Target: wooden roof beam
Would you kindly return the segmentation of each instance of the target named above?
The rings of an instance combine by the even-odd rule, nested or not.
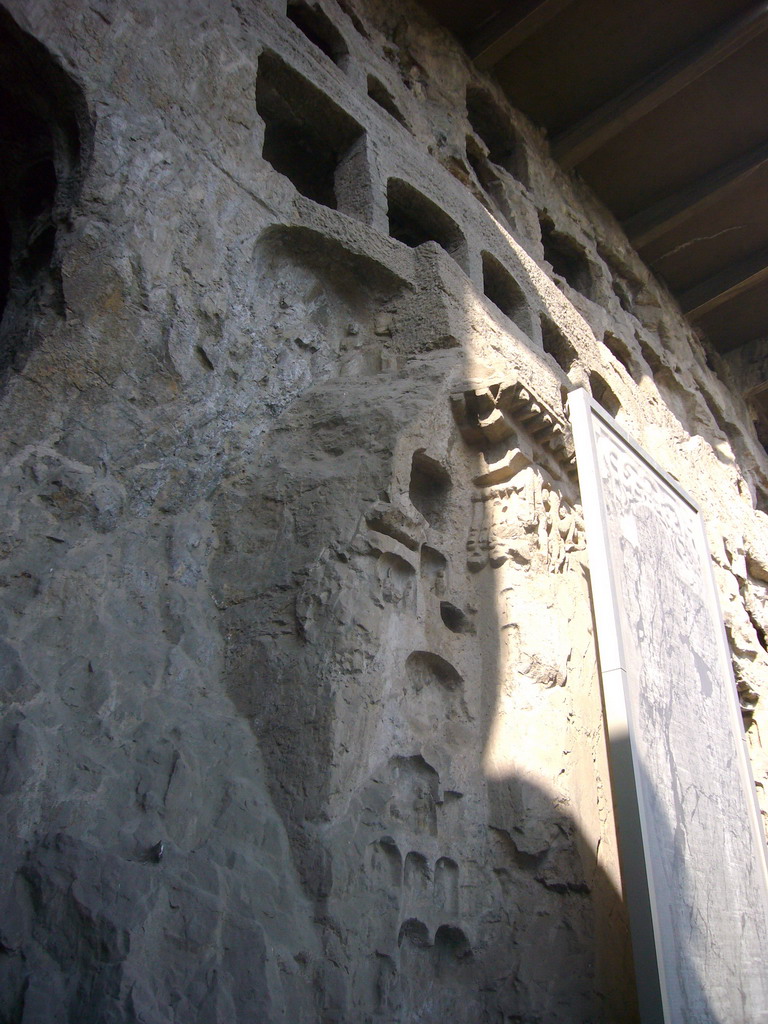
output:
[[[480,69],[488,70],[494,66],[570,4],[573,0],[520,0],[516,3],[508,5],[510,9],[489,19],[480,29],[464,41],[465,47],[469,55]]]
[[[679,55],[673,58],[557,136],[552,143],[553,156],[566,168],[572,168],[583,161],[606,142],[689,85],[749,42],[768,27],[768,2],[759,2],[729,22],[699,39]]]
[[[684,313],[693,319],[698,319],[724,303],[755,286],[768,278],[768,245],[735,264],[731,264],[722,270],[678,295],[678,301]]]
[[[717,168],[701,178],[633,215],[624,221],[623,227],[628,237],[637,249],[648,245],[662,235],[718,201],[724,191],[742,183],[753,173],[768,163],[768,139],[741,156]]]

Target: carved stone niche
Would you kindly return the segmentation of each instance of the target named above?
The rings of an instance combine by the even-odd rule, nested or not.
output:
[[[489,565],[493,570],[506,566],[522,570],[563,574],[584,545],[581,509],[561,494],[561,490],[515,448],[513,460],[513,474],[506,483],[480,483],[472,498],[472,511],[467,542],[467,566],[471,572],[477,572]]]
[[[531,387],[519,381],[470,387],[453,393],[450,399],[454,418],[465,441],[471,446],[480,448],[490,457],[485,459],[485,470],[473,481],[479,486],[502,482],[512,477],[522,464],[521,460],[538,462],[546,466],[556,478],[564,472],[570,480],[576,480],[576,463],[570,424],[545,403]],[[494,458],[492,453],[506,443],[507,450],[501,458]]]
[[[454,417],[465,442],[479,450],[480,471],[472,479],[478,490],[472,495],[472,513],[467,545],[467,566],[474,573],[488,565],[492,568],[515,567],[523,571],[564,572],[574,553],[584,548],[580,509],[575,503],[577,492],[575,455],[570,425],[522,381],[466,387],[450,396]]]

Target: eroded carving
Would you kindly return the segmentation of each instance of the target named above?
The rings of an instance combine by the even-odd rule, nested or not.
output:
[[[472,497],[472,514],[467,543],[467,565],[474,573],[489,565],[496,569],[509,561],[523,568],[533,565],[538,569],[561,572],[565,569],[568,555],[583,548],[583,532],[580,513],[534,466],[526,465],[505,485],[485,488]]]
[[[462,677],[454,666],[441,657],[430,652],[418,651],[411,654],[406,661],[406,686],[403,691],[402,714],[413,736],[419,743],[428,742],[441,734],[450,735],[454,742],[458,742],[462,728],[471,718],[464,696]]]
[[[455,861],[447,857],[441,857],[435,865],[434,880],[434,890],[436,906],[447,915],[457,915],[459,908],[458,894],[459,890],[459,868]]]
[[[435,948],[442,957],[460,960],[470,957],[472,953],[470,942],[462,929],[452,925],[442,925],[435,934]]]
[[[443,554],[434,548],[426,544],[421,547],[420,556],[420,565],[422,577],[439,598],[445,594],[447,586],[447,560]]]
[[[398,946],[401,946],[404,940],[408,940],[410,943],[418,948],[427,948],[431,945],[428,928],[424,922],[412,918],[405,921],[401,926],[398,938]]]
[[[420,754],[409,757],[394,757],[391,761],[393,779],[391,799],[389,805],[389,814],[391,819],[415,832],[437,835],[436,806],[439,802],[439,774]]]
[[[391,887],[399,887],[402,881],[403,865],[401,854],[394,840],[389,836],[385,836],[369,845],[367,852],[367,873],[374,885],[387,889]]]
[[[521,431],[546,452],[572,477],[576,474],[575,457],[570,427],[566,420],[545,403],[531,388],[519,380],[507,384],[501,383],[453,392],[450,400],[454,417],[464,440],[471,445],[487,448],[518,437]]]
[[[406,670],[409,682],[414,691],[418,692],[424,687],[435,684],[446,690],[453,690],[461,687],[463,683],[461,675],[450,663],[440,656],[430,652],[422,651],[417,651],[409,655],[406,664]]]
[[[413,605],[415,597],[415,571],[412,565],[397,553],[391,552],[383,552],[380,556],[377,563],[377,574],[381,589],[381,596],[383,603]]]
[[[440,615],[443,622],[450,631],[459,634],[475,634],[474,622],[459,608],[447,601],[440,601]]]
[[[418,852],[412,851],[407,854],[404,867],[405,909],[409,916],[427,916],[429,910],[431,879],[428,861],[424,855]]]
[[[414,515],[402,507],[381,501],[374,504],[366,513],[366,523],[370,529],[399,542],[414,551],[418,550],[425,538],[426,523],[423,517],[417,513]]]

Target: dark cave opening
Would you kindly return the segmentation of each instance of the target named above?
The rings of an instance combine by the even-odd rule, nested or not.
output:
[[[443,520],[448,494],[452,485],[450,476],[440,464],[420,450],[413,454],[409,492],[410,500],[431,526],[438,526]]]
[[[616,416],[621,409],[621,405],[620,401],[605,379],[596,370],[589,373],[589,380],[593,398],[612,416]]]
[[[561,277],[573,289],[591,300],[594,296],[594,280],[589,261],[583,248],[572,238],[556,230],[552,221],[546,215],[540,215],[539,219],[545,260],[550,264],[555,275]]]
[[[367,76],[367,88],[368,96],[380,107],[384,110],[402,126],[407,127],[405,119],[388,90],[385,87],[378,79],[371,75]]]
[[[521,288],[513,277],[491,253],[482,252],[483,285],[484,294],[499,310],[526,333],[530,333],[530,315],[527,300]]]
[[[318,6],[311,6],[303,0],[288,3],[287,16],[314,46],[322,52],[336,64],[342,66],[348,54],[348,48],[343,37],[324,12]]]
[[[12,369],[20,369],[34,342],[36,322],[44,309],[61,310],[61,284],[56,251],[59,232],[65,227],[79,184],[83,143],[83,127],[87,125],[85,100],[80,90],[42,45],[19,28],[7,12],[0,8],[0,148],[4,156],[0,166],[0,373],[4,376]]]
[[[564,334],[550,318],[542,314],[540,318],[542,337],[542,344],[545,352],[551,356],[566,375],[570,372],[572,365],[576,361],[578,354],[574,346]]]
[[[337,172],[353,145],[362,135],[361,127],[321,92],[274,54],[264,53],[260,59],[256,87],[256,108],[265,125],[262,155],[277,172],[288,178],[303,196],[332,209],[337,209],[339,200]]]
[[[466,242],[458,226],[442,209],[411,186],[398,179],[390,179],[387,188],[389,231],[391,237],[413,248],[430,241],[437,242],[466,272]]]
[[[477,87],[469,87],[466,96],[467,116],[475,134],[487,147],[489,161],[501,167],[523,184],[528,185],[528,176],[523,145],[512,125],[509,117],[488,92]]]

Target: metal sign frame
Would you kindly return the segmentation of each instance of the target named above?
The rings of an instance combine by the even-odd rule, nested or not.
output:
[[[723,759],[731,773],[726,781],[742,787],[743,820],[740,824],[749,837],[746,844],[753,859],[749,865],[754,888],[752,905],[739,910],[754,915],[754,934],[768,935],[768,864],[727,639],[719,606],[709,547],[700,511],[693,499],[632,440],[583,388],[569,394],[568,409],[574,433],[580,489],[584,513],[594,613],[624,894],[629,914],[642,1024],[681,1024],[681,1002],[690,997],[685,991],[686,966],[679,961],[686,954],[671,943],[669,893],[663,886],[673,871],[657,840],[660,803],[641,753],[655,737],[643,735],[645,716],[638,713],[637,656],[628,657],[629,647],[638,647],[627,626],[627,598],[620,589],[622,568],[616,538],[626,525],[612,521],[605,488],[622,489],[600,463],[610,445],[626,454],[625,470],[637,459],[637,473],[680,504],[680,513],[691,525],[690,538],[695,546],[698,566],[686,565],[685,572],[698,570],[702,604],[710,614],[717,651],[705,667],[707,683],[714,678],[727,711],[721,734],[712,740],[726,745],[734,760]],[[764,965],[762,989],[756,993],[752,983],[742,1024],[768,1021],[768,969]],[[755,941],[751,939],[746,965],[733,964],[735,986],[741,970],[754,968]],[[687,772],[685,748],[675,754],[675,771]],[[696,998],[706,1000],[708,979],[702,976]],[[681,877],[697,867],[679,856]],[[742,870],[744,865],[725,864],[722,873]],[[718,936],[714,933],[702,941],[717,944]],[[709,1021],[720,1021],[713,1006]],[[711,921],[715,933],[723,922]]]

